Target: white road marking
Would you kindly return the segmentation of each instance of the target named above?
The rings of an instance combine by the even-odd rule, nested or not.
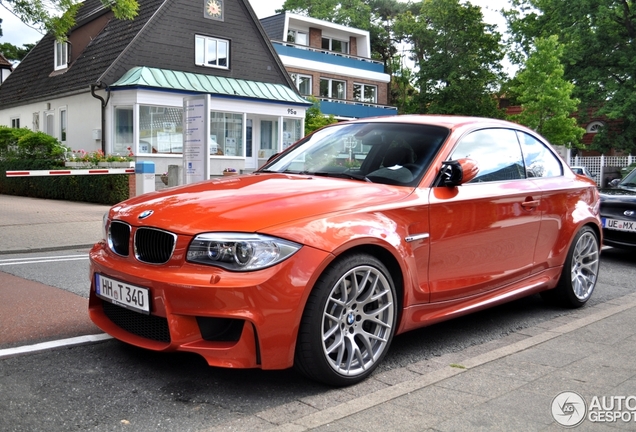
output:
[[[75,261],[80,260],[88,260],[88,255],[84,254],[84,255],[53,256],[42,257],[28,258],[20,258],[4,259],[0,259],[0,266],[20,265],[31,264],[47,263],[54,262]]]
[[[48,350],[58,348],[93,343],[102,341],[112,339],[112,336],[105,334],[98,334],[96,335],[89,335],[70,338],[47,342],[0,350],[0,358],[5,358],[30,353]]]

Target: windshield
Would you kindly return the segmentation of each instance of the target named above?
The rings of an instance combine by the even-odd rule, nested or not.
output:
[[[258,171],[318,175],[405,186],[416,186],[448,134],[448,129],[436,126],[398,123],[343,123],[322,129],[300,141],[286,152],[266,164]]]
[[[618,185],[618,187],[620,187],[628,189],[635,189],[636,187],[636,169],[633,169]]]

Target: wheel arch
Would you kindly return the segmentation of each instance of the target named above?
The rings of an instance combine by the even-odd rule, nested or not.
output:
[[[402,311],[404,303],[404,275],[401,267],[396,257],[387,249],[377,244],[359,244],[338,253],[334,261],[345,256],[358,253],[364,253],[372,256],[378,259],[387,267],[396,291],[396,298],[398,302],[396,322],[396,328],[398,327],[402,317]]]

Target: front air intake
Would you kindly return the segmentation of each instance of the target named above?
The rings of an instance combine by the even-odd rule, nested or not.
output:
[[[147,315],[132,311],[106,301],[102,301],[104,313],[116,325],[126,331],[137,336],[156,341],[169,343],[171,340],[167,320],[168,319],[152,315]]]

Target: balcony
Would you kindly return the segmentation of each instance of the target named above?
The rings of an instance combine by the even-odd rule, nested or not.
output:
[[[276,51],[281,58],[285,66],[303,67],[314,70],[329,72],[359,71],[359,74],[364,76],[375,75],[378,80],[384,82],[390,81],[388,75],[384,71],[384,64],[378,61],[366,58],[335,52],[325,50],[281,41],[272,41],[274,47]]]
[[[320,111],[324,114],[328,115],[331,114],[338,118],[360,118],[397,115],[397,107],[388,106],[368,103],[352,101],[339,100],[335,99],[320,98]]]

